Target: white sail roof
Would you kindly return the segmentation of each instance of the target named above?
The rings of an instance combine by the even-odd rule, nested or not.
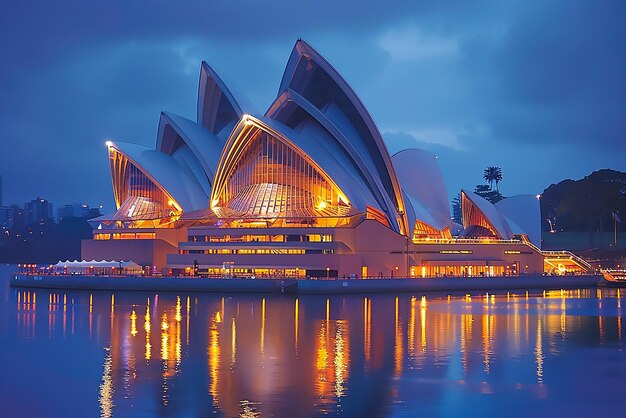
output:
[[[413,148],[400,151],[391,157],[402,189],[410,199],[415,212],[416,219],[429,225],[439,230],[449,227],[451,222],[449,205],[444,180],[435,155],[427,151]]]
[[[538,197],[531,195],[518,195],[505,198],[494,205],[511,223],[515,223],[518,227],[522,234],[526,234],[531,242],[535,245],[541,247],[541,222],[540,203]]]
[[[131,143],[115,141],[111,141],[110,145],[120,152],[125,155],[141,170],[172,196],[181,207],[183,211],[188,211],[200,209],[207,206],[208,197],[190,170],[186,167],[182,166],[172,157],[164,153],[144,146]]]

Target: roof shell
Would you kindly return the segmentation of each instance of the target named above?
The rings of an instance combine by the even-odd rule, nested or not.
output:
[[[444,180],[435,155],[425,150],[412,148],[401,151],[395,154],[392,159],[402,189],[411,201],[414,209],[416,219],[421,221],[440,231],[451,225],[450,212]]]
[[[291,89],[300,94],[326,115],[350,140],[369,166],[376,172],[376,176],[381,182],[382,192],[387,193],[394,205],[393,209],[396,213],[391,217],[396,219],[392,224],[404,231],[408,230],[401,190],[387,149],[380,133],[369,113],[354,91],[331,64],[307,43],[302,40],[298,40],[295,45],[286,67],[281,83],[279,93]]]
[[[189,148],[202,168],[209,185],[203,187],[207,195],[210,193],[210,186],[213,182],[216,169],[223,147],[223,141],[211,132],[192,121],[180,116],[162,111],[159,124],[156,149],[168,155],[172,156],[180,149],[180,144],[176,144],[178,137]],[[199,173],[194,173],[202,185],[203,182]],[[189,161],[187,165],[194,166]]]
[[[183,211],[197,210],[207,206],[208,197],[197,180],[188,168],[182,166],[170,156],[159,151],[151,149],[141,145],[131,143],[115,141],[111,141],[110,145],[130,159],[132,163],[177,201]]]
[[[460,191],[485,217],[493,227],[498,235],[503,239],[511,239],[512,235],[511,230],[504,217],[492,203],[480,196],[472,192],[465,190]],[[462,225],[466,228],[471,225]]]
[[[355,184],[344,189],[357,189],[366,194],[360,209],[365,210],[365,204],[374,207],[387,214],[390,225],[398,225],[394,216],[395,211],[393,203],[382,187],[380,180],[361,157],[350,141],[338,127],[322,112],[295,91],[289,89],[281,93],[266,113],[267,117],[281,123],[294,131],[291,139],[314,160],[320,160],[322,166],[332,165],[327,169],[332,171],[334,176],[346,171]],[[353,196],[352,200],[355,204],[359,199]],[[332,163],[332,159],[339,163],[339,167]],[[331,163],[323,163],[330,159]]]
[[[506,218],[517,225],[521,233],[526,234],[531,242],[540,248],[541,242],[541,222],[540,203],[538,197],[531,195],[518,195],[505,198],[494,205]]]
[[[238,101],[222,79],[212,67],[205,62],[202,62],[201,67],[198,92],[197,113],[197,123],[207,129],[215,135],[225,138],[232,127],[240,120],[244,113]]]
[[[225,147],[221,157],[215,182],[210,199],[215,200],[225,183],[230,170],[238,160],[238,155],[243,149],[240,137],[244,129],[248,126],[253,125],[257,128],[267,132],[301,151],[304,157],[322,172],[345,194],[347,199],[354,207],[364,210],[367,204],[373,203],[373,199],[364,185],[355,178],[355,173],[349,170],[347,162],[339,159],[340,153],[334,152],[332,142],[328,144],[321,144],[317,141],[324,140],[324,133],[312,124],[301,125],[298,132],[275,120],[264,117],[246,115],[235,128]]]

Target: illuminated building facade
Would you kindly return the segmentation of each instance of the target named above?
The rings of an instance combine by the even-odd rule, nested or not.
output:
[[[201,65],[196,122],[162,112],[155,149],[109,140],[107,144],[117,212],[91,220],[94,230],[93,239],[83,241],[83,259],[131,259],[143,265],[180,274],[273,277],[424,277],[454,275],[481,276],[544,272],[544,262],[540,246],[539,201],[533,196],[510,197],[495,205],[470,192],[462,192],[463,230],[460,236],[453,237],[446,188],[435,156],[423,150],[408,149],[391,156],[375,123],[355,92],[331,65],[307,43],[299,39],[290,55],[276,99],[263,115],[252,115],[207,63]]]

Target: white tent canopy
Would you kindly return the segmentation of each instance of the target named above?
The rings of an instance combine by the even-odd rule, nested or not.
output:
[[[89,261],[85,260],[80,261],[76,260],[72,261],[67,260],[65,261],[60,261],[56,264],[53,267],[55,271],[61,271],[69,273],[83,272],[87,272],[90,270],[97,270],[101,271],[106,270],[111,271],[120,268],[127,273],[142,273],[142,267],[133,261],[120,261],[110,260],[112,261],[102,260],[98,261],[94,260]]]

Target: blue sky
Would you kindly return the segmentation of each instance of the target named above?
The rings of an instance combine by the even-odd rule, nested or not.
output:
[[[108,138],[153,146],[161,109],[194,119],[200,63],[207,60],[233,87],[247,95],[254,107],[249,113],[264,112],[276,95],[282,73],[296,38],[304,38],[333,63],[360,96],[382,132],[391,153],[410,147],[427,148],[438,155],[450,195],[482,182],[482,169],[490,164],[502,167],[504,179],[499,188],[506,195],[539,193],[546,187],[565,178],[579,178],[601,168],[626,169],[626,1],[574,0],[532,2],[499,0],[453,1],[387,1],[368,4],[356,1],[232,1],[212,0],[183,2],[161,1],[53,2],[6,0],[0,18],[0,112],[1,134],[0,173],[4,178],[4,203],[22,203],[41,195],[57,205],[78,201],[113,209],[113,199],[104,143]]]

